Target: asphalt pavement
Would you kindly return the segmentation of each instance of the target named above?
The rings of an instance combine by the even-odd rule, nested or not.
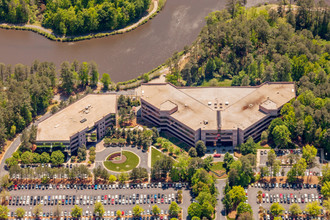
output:
[[[5,160],[10,157],[14,153],[21,143],[20,136],[21,138],[21,134],[19,134],[14,140],[11,145],[10,145],[6,151],[4,156],[1,161],[0,168],[0,177],[8,172],[4,169],[5,165]],[[51,113],[47,113],[34,122],[34,125],[37,125],[44,120],[51,116]],[[30,124],[29,129],[31,126]]]
[[[110,196],[119,196],[119,195],[127,197],[139,194],[152,196],[160,194],[168,197],[173,194],[175,195],[177,194],[177,190],[173,188],[161,189],[163,188],[149,188],[139,189],[110,189],[106,190],[98,189],[99,190],[91,189],[78,190],[74,189],[46,189],[42,190],[38,189],[22,190],[18,190],[10,191],[10,196],[14,197],[15,196],[34,196],[32,197],[38,196],[42,197],[47,196],[63,196],[76,196],[76,198],[87,196],[92,196],[97,198],[105,195]],[[109,205],[104,205],[104,207],[106,212],[111,211],[117,212],[117,210],[125,211],[131,211],[136,204],[131,204],[119,205],[121,204]],[[190,190],[183,188],[183,200],[182,204],[178,204],[183,208],[184,219],[187,219],[187,211],[191,201]],[[152,210],[152,206],[156,204],[164,213],[168,212],[169,204],[161,203],[156,203],[150,204],[140,204],[145,211]],[[19,207],[26,209],[27,213],[33,210],[33,206],[27,205],[23,206],[9,205],[8,207],[12,213]],[[43,205],[42,208],[43,212],[47,213],[54,212],[56,205]],[[78,205],[83,208],[83,213],[86,213],[86,211],[93,211],[95,205],[89,205]],[[70,212],[74,205],[72,204],[70,205],[61,205],[60,207],[63,212],[65,211]]]

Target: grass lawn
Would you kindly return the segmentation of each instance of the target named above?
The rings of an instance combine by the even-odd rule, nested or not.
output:
[[[225,171],[225,168],[223,166],[224,162],[217,162],[213,163],[213,164],[211,168],[211,170],[215,172],[218,171]]]
[[[186,151],[188,151],[190,148],[190,146],[186,143],[180,140],[179,139],[168,132],[161,131],[160,134],[160,136],[165,138],[167,139],[175,145]]]
[[[268,146],[270,145],[265,145],[263,146],[259,145],[258,144],[257,149],[272,149]]]
[[[131,170],[136,167],[139,163],[139,157],[135,154],[133,152],[127,151],[123,151],[123,155],[125,155],[127,159],[126,160],[124,163],[118,164],[112,162],[107,160],[108,161],[104,161],[104,165],[107,169],[118,172],[122,172]]]
[[[153,148],[150,149],[152,149],[151,152],[151,166],[153,166],[157,160],[159,160],[163,154],[164,153],[162,153],[157,150]]]

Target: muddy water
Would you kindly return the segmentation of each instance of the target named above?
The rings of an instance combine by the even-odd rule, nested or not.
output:
[[[121,35],[111,36],[104,38],[71,43],[64,43],[51,41],[35,33],[27,31],[4,30],[0,28],[0,62],[11,64],[21,63],[30,65],[33,60],[37,59],[41,61],[51,61],[58,65],[64,61],[72,61],[76,59],[79,61],[90,61],[94,60],[99,66],[100,73],[109,73],[113,81],[117,82],[134,78],[143,73],[147,72],[161,64],[176,51],[182,50],[184,46],[192,43],[205,23],[203,18],[210,12],[224,8],[226,0],[168,0],[164,9],[153,19],[147,23],[133,31]]]

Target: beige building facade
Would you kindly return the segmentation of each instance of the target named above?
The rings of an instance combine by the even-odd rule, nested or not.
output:
[[[202,140],[208,146],[236,146],[246,141],[250,135],[256,141],[260,139],[261,132],[267,128],[272,119],[278,117],[280,110],[284,104],[295,98],[295,88],[294,83],[281,82],[279,83],[265,83],[259,86],[253,87],[223,87],[217,88],[195,87],[176,87],[168,83],[154,84],[143,84],[141,88],[141,118],[154,124],[162,130],[167,131],[189,144],[194,145],[198,140]]]
[[[69,148],[70,151],[76,151],[80,147],[84,145],[86,146],[90,136],[95,136],[97,141],[101,139],[105,136],[107,127],[115,124],[115,118],[117,106],[116,94],[90,94],[56,113],[47,119],[38,124],[36,141],[37,145],[53,145],[56,143],[61,143]]]

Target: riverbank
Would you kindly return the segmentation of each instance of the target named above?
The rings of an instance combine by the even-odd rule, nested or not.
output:
[[[65,42],[74,42],[93,39],[94,38],[100,38],[107,37],[112,35],[123,34],[131,31],[146,23],[157,15],[161,11],[165,4],[167,0],[154,0],[153,3],[151,12],[147,15],[143,17],[137,22],[131,25],[121,29],[108,32],[102,32],[84,35],[76,36],[65,37],[61,37],[55,34],[49,29],[47,29],[41,26],[33,25],[29,24],[21,25],[15,25],[4,23],[0,25],[0,29],[15,30],[31,31],[41,35],[52,41]]]

